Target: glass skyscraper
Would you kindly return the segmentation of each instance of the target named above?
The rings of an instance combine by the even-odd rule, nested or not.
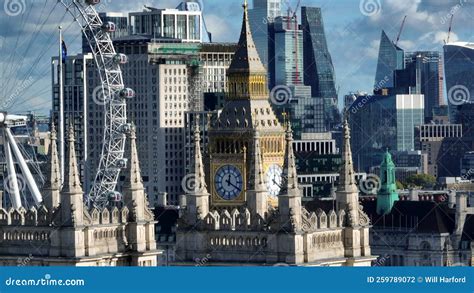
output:
[[[424,124],[424,95],[414,94],[412,95],[396,95],[395,107],[396,111],[397,131],[397,151],[413,151],[415,148],[414,139],[415,133],[415,127]]]
[[[257,51],[264,66],[268,69],[271,54],[270,49],[273,45],[274,40],[272,35],[269,30],[269,25],[273,23],[275,18],[281,15],[281,0],[253,0],[253,8],[248,10],[248,16],[252,34]]]
[[[276,85],[303,85],[303,35],[295,19],[286,17],[277,17],[274,24],[275,40],[275,79]]]
[[[302,20],[303,42],[304,83],[312,88],[312,97],[317,98],[324,99],[324,107],[326,126],[326,130],[331,130],[340,120],[337,107],[337,101],[338,99],[335,84],[335,74],[331,56],[329,52],[325,35],[324,26],[322,18],[321,9],[316,7],[301,7]]]
[[[270,68],[274,70],[273,80],[276,86],[286,86],[291,93],[291,98],[289,102],[283,105],[274,106],[276,112],[281,114],[283,111],[288,113],[293,126],[294,134],[295,138],[300,138],[303,133],[317,133],[326,131],[325,118],[325,108],[324,99],[312,96],[312,88],[308,85],[304,85],[303,42],[303,33],[298,24],[296,18],[284,16],[276,17],[271,27],[274,34],[274,49],[275,54],[272,60]]]
[[[448,100],[450,119],[452,123],[456,123],[459,119],[458,114],[459,110],[458,108],[469,102],[474,102],[474,43],[457,42],[444,45],[444,54],[445,72],[446,86],[448,94]]]
[[[425,122],[430,123],[433,118],[433,111],[440,106],[440,102],[442,95],[440,83],[440,67],[441,57],[439,52],[433,51],[424,51],[420,52],[411,52],[405,54],[405,69],[395,71],[395,92],[398,94],[424,94],[425,112]]]
[[[395,70],[399,70],[404,69],[404,51],[393,43],[388,37],[384,30],[382,31],[379,49],[379,53],[374,88],[378,89],[383,88],[394,88],[394,76]]]
[[[370,167],[377,166],[380,162],[380,156],[385,152],[387,148],[392,151],[411,151],[415,149],[414,138],[415,127],[424,123],[424,100],[423,95],[401,95],[383,96],[377,95],[373,96],[365,95],[360,95],[349,109],[351,129],[352,132],[351,139],[354,164],[357,168],[359,172],[364,171],[368,171]]]

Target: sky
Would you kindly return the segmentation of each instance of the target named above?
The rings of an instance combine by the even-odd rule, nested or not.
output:
[[[406,51],[429,50],[442,51],[443,42],[447,36],[450,16],[454,15],[451,41],[474,42],[474,0],[301,0],[301,6],[321,7],[329,49],[335,67],[336,79],[340,102],[346,93],[358,91],[371,92],[374,81],[381,30],[385,30],[390,38],[395,40],[404,16],[408,16],[398,45]],[[57,27],[61,23],[70,55],[80,53],[81,43],[80,30],[68,13],[53,0],[0,0],[0,41],[0,85],[0,108],[19,113],[30,111],[40,114],[48,114],[51,107],[51,57],[58,52],[58,36]],[[213,40],[217,42],[237,42],[241,26],[242,4],[243,0],[201,0],[204,8],[204,16],[208,29],[213,35]],[[179,4],[180,0],[103,0],[97,10],[105,12],[133,12],[143,10],[144,5],[160,8],[174,8]],[[282,0],[282,5],[284,12],[290,4],[293,9],[297,1]]]

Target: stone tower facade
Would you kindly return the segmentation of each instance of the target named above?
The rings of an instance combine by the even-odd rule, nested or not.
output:
[[[0,265],[9,266],[17,265],[23,259],[28,259],[28,265],[45,266],[59,265],[64,266],[155,266],[159,252],[156,248],[154,229],[154,216],[148,208],[141,178],[135,142],[135,129],[130,132],[130,164],[127,169],[127,185],[125,192],[123,207],[114,206],[99,210],[95,208],[90,209],[84,205],[83,191],[79,179],[79,174],[74,146],[74,130],[69,128],[67,163],[65,180],[61,189],[58,155],[55,130],[52,126],[49,169],[45,187],[43,191],[43,203],[38,207],[33,207],[26,211],[22,206],[18,209],[0,209]]]
[[[345,125],[344,168],[341,175],[342,181],[335,200],[325,205],[315,205],[312,212],[302,205],[302,193],[298,185],[291,125],[287,124],[285,129],[277,122],[265,118],[275,116],[269,105],[265,89],[260,87],[265,81],[259,78],[266,75],[256,52],[248,25],[247,8],[245,3],[242,31],[238,50],[228,74],[231,87],[227,105],[211,132],[211,170],[210,175],[211,188],[222,189],[222,195],[236,195],[235,199],[222,199],[233,203],[237,200],[238,204],[215,202],[207,190],[206,180],[203,176],[203,164],[199,141],[199,129],[195,129],[195,157],[193,170],[196,184],[186,195],[186,205],[178,222],[176,237],[176,265],[194,265],[197,259],[207,259],[207,265],[269,265],[282,264],[295,265],[368,266],[375,258],[371,254],[368,238],[369,220],[359,205],[349,142],[351,132],[346,121]],[[281,181],[275,176],[265,176],[265,161],[271,155],[282,162]],[[273,205],[270,199],[269,181],[280,185]],[[218,162],[228,164],[222,169],[223,174],[214,174],[212,166]],[[241,177],[235,164],[245,162],[246,173]],[[216,152],[216,148],[225,150],[229,147],[231,152]],[[267,145],[270,133],[276,139]],[[245,192],[243,198],[238,198],[240,192]],[[251,107],[237,107],[237,103]],[[221,185],[211,186],[219,181]],[[268,147],[274,147],[270,153]]]
[[[257,164],[261,164],[263,178],[270,178],[274,180],[267,180],[263,186],[268,193],[267,201],[269,205],[277,206],[277,196],[280,188],[285,144],[285,137],[284,128],[279,122],[268,99],[267,71],[260,60],[250,29],[247,8],[245,8],[238,47],[227,73],[228,81],[228,86],[225,105],[217,119],[211,123],[209,134],[209,159],[206,163],[207,179],[210,195],[210,206],[223,207],[230,209],[243,207],[255,191],[253,179],[251,173],[255,167],[255,161],[252,157],[255,150],[255,132],[258,132],[258,139],[260,156]]]

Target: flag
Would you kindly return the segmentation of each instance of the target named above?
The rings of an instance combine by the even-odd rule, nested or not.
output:
[[[63,39],[62,42],[62,62],[65,63],[67,56],[67,48],[65,43]]]

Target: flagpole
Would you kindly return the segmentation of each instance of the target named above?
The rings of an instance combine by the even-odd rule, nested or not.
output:
[[[65,158],[64,123],[65,123],[64,118],[64,99],[63,64],[63,56],[62,39],[63,41],[62,34],[62,26],[58,26],[59,32],[59,121],[60,143],[60,163],[61,185],[64,181],[65,162]]]

